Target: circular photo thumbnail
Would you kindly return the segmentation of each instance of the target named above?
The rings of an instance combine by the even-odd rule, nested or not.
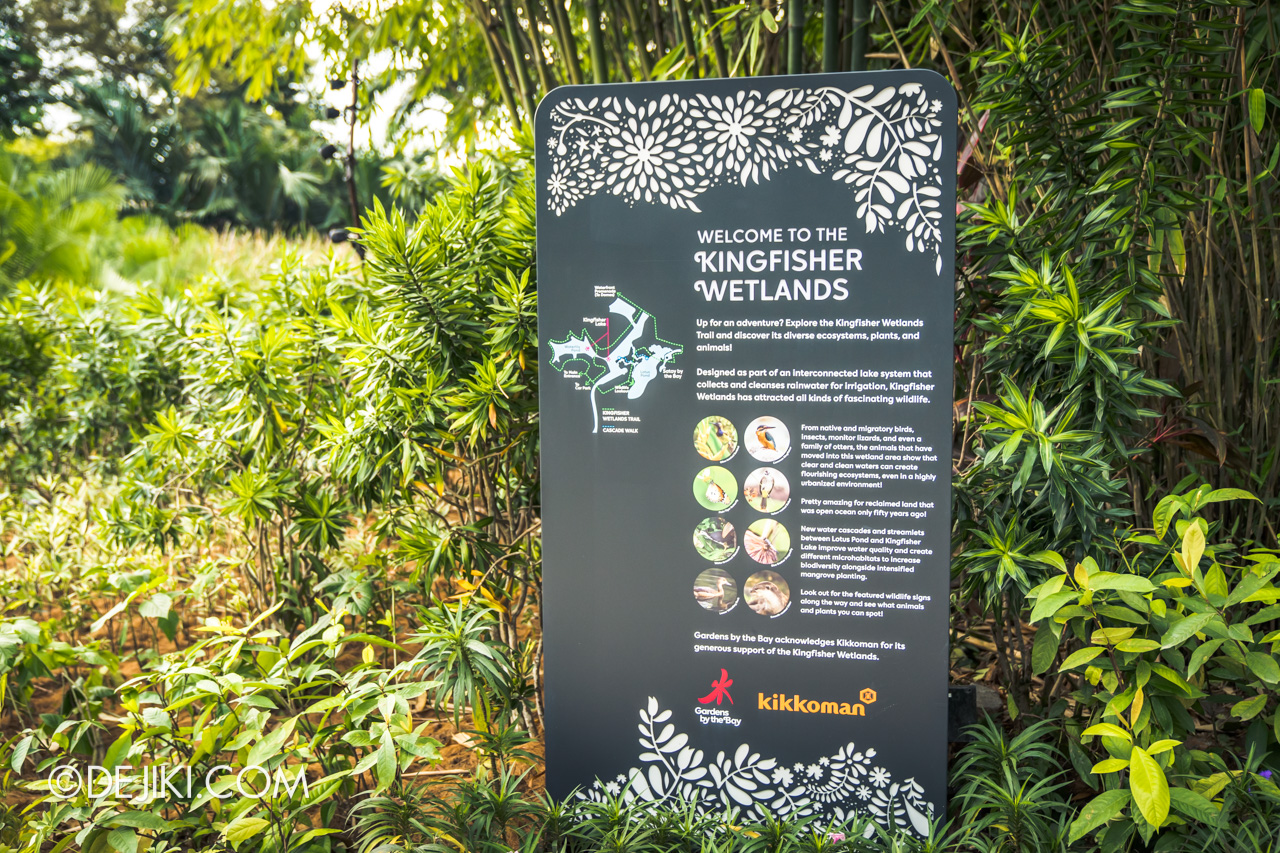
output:
[[[694,598],[702,608],[717,613],[727,613],[738,604],[739,595],[736,583],[724,569],[716,568],[709,568],[698,574],[694,582],[693,589]]]
[[[694,431],[694,447],[702,457],[715,462],[726,461],[735,455],[739,447],[739,437],[736,429],[728,419],[718,416],[710,416],[699,421]]]
[[[760,519],[750,524],[744,536],[744,547],[748,555],[757,562],[768,565],[775,565],[782,562],[789,556],[791,545],[789,533],[783,525],[772,519]]]
[[[775,617],[785,612],[790,604],[789,584],[777,573],[766,569],[751,575],[744,586],[744,599],[751,610],[763,616]]]
[[[747,478],[743,487],[743,495],[747,502],[753,509],[770,514],[778,512],[788,504],[790,497],[789,482],[783,473],[772,467],[762,467],[752,472]]]
[[[702,557],[713,562],[724,562],[732,558],[738,551],[738,536],[733,524],[721,517],[711,517],[699,522],[693,533],[693,543],[695,548]]]
[[[738,495],[738,484],[736,479],[728,469],[718,466],[708,466],[697,474],[693,483],[693,493],[699,504],[707,509],[715,511],[729,508],[736,502]]]
[[[772,417],[760,417],[750,423],[744,433],[744,443],[749,455],[762,462],[775,462],[786,456],[791,448],[791,439],[788,428],[779,419]]]

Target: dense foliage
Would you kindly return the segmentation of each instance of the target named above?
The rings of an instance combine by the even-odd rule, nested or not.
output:
[[[548,2],[424,5],[182,0],[169,27],[174,55],[120,86],[125,61],[78,82],[84,137],[76,154],[25,138],[0,152],[0,739],[4,743],[0,851],[675,850],[1268,850],[1280,845],[1280,591],[1276,523],[1277,283],[1275,80],[1280,14],[1243,3],[826,3]],[[541,667],[533,188],[527,147],[474,162],[444,182],[421,162],[359,159],[360,252],[211,235],[179,221],[256,225],[351,223],[345,176],[316,158],[307,108],[292,96],[320,58],[325,74],[356,90],[355,119],[369,117],[369,92],[412,79],[406,116],[432,94],[448,98],[454,138],[475,142],[503,115],[526,123],[536,96],[560,82],[913,65],[946,72],[960,91],[963,201],[957,280],[953,678],[996,688],[1005,707],[976,727],[953,761],[952,815],[921,840],[860,823],[841,827],[640,809],[623,793],[602,803],[549,801],[540,794]],[[48,775],[56,766],[176,764],[212,781],[194,797],[124,791],[56,796]],[[159,43],[153,14],[132,30],[41,31],[134,61]],[[35,82],[0,90],[15,126],[29,121]],[[239,776],[259,766],[285,780],[266,797],[244,796]],[[14,12],[58,22],[64,6],[50,0]],[[0,50],[31,53],[28,42],[0,39]]]

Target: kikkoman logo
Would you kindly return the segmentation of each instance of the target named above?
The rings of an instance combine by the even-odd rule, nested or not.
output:
[[[864,688],[859,695],[860,702],[856,703],[806,699],[796,694],[789,696],[777,693],[771,694],[758,693],[758,710],[781,711],[800,713],[860,716],[865,716],[865,705],[874,703],[877,699],[876,692],[870,688]]]

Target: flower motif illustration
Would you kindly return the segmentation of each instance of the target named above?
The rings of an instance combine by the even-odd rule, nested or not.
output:
[[[865,84],[848,90],[832,86],[778,88],[771,90],[740,89],[730,95],[682,95],[670,92],[634,102],[628,98],[563,96],[550,108],[550,172],[544,179],[548,207],[558,216],[595,194],[612,194],[628,204],[660,204],[699,213],[696,198],[715,187],[764,182],[783,169],[800,166],[850,188],[854,211],[868,233],[892,230],[901,235],[908,251],[933,254],[936,273],[942,274],[943,102],[917,81],[890,85]]]
[[[665,196],[673,192],[681,182],[679,176],[680,168],[678,151],[679,141],[659,119],[632,123],[630,127],[624,127],[618,135],[608,141],[612,149],[606,167],[606,182],[618,196],[625,194],[636,200],[652,201],[655,194]]]
[[[578,797],[599,803],[605,796],[620,795],[628,803],[643,809],[657,809],[667,805],[691,803],[706,814],[720,814],[727,808],[738,808],[746,818],[758,819],[767,814],[779,816],[814,817],[837,824],[857,816],[870,817],[886,828],[906,829],[922,835],[928,833],[928,818],[934,810],[913,778],[894,783],[886,769],[869,767],[873,749],[856,751],[852,742],[813,763],[797,762],[791,770],[741,744],[735,750],[709,755],[689,745],[689,737],[671,725],[672,711],[661,709],[654,697],[640,713],[640,764],[607,783],[598,781]]]

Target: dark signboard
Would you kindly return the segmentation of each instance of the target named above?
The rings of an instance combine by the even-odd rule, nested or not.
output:
[[[909,71],[559,88],[544,99],[536,119],[548,788],[595,799],[617,792],[644,802],[700,801],[707,809],[844,818],[865,814],[888,826],[919,832],[944,807],[945,785],[956,109],[952,89],[935,73]]]

